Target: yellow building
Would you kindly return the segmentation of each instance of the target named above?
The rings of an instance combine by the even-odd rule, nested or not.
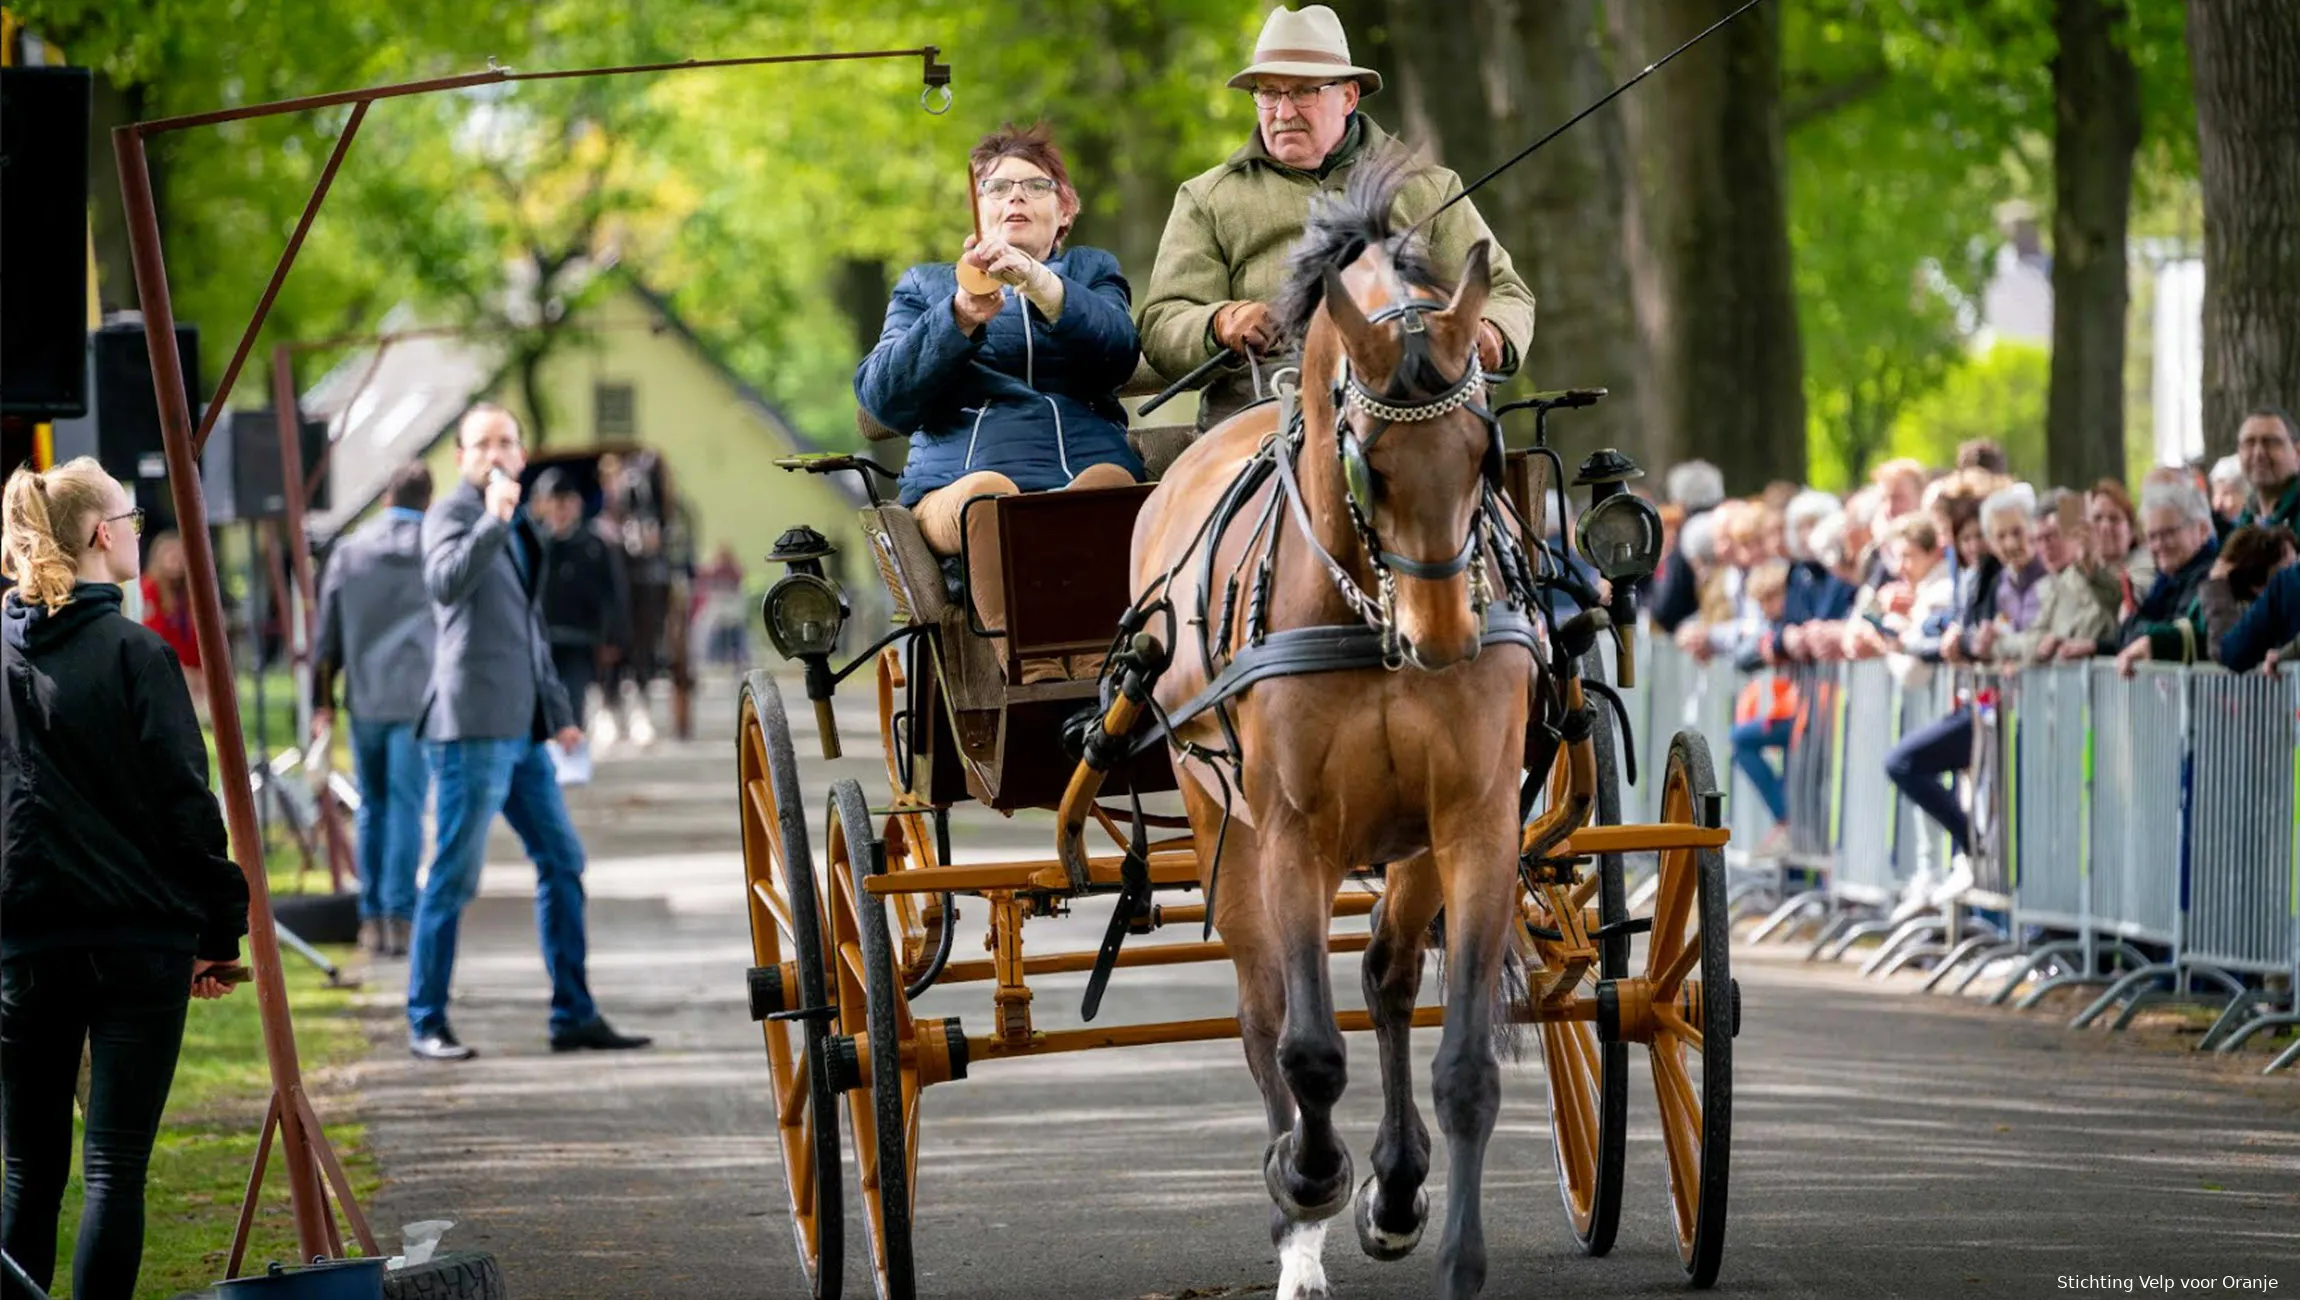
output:
[[[771,463],[779,457],[822,449],[790,423],[773,401],[736,375],[663,299],[626,271],[612,270],[603,292],[570,323],[576,337],[545,361],[541,386],[550,419],[543,454],[630,443],[659,452],[693,524],[695,563],[706,564],[724,547],[739,561],[754,595],[782,573],[764,559],[784,529],[807,523],[838,547],[834,562],[856,608],[848,643],[859,646],[885,626],[885,603],[855,518],[864,496],[855,474],[820,476],[787,472]],[[304,396],[306,412],[330,419],[330,509],[313,514],[314,539],[324,541],[370,510],[398,465],[420,456],[443,484],[455,476],[454,421],[475,400],[492,400],[512,410],[531,431],[536,422],[497,345],[482,337],[446,334],[416,337],[348,355]],[[385,322],[384,335],[418,329],[423,323],[402,309]],[[772,653],[753,635],[752,658]]]

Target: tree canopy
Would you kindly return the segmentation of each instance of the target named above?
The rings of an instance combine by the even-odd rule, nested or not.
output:
[[[1253,0],[919,1],[892,11],[806,0],[601,6],[566,0],[330,0],[34,0],[12,8],[73,60],[102,70],[97,125],[508,64],[526,70],[772,53],[938,46],[955,71],[948,114],[922,112],[918,63],[898,60],[759,67],[494,86],[376,104],[272,317],[271,339],[365,333],[398,303],[502,337],[512,379],[575,339],[568,326],[602,266],[616,262],[647,284],[818,440],[850,438],[852,365],[876,335],[889,283],[905,265],[953,257],[968,229],[964,153],[986,129],[1043,119],[1067,151],[1085,203],[1073,238],[1115,250],[1141,295],[1177,183],[1225,158],[1253,129],[1250,101],[1222,84],[1251,48],[1266,6]],[[2042,223],[2053,207],[2055,6],[2072,0],[1807,0],[1775,13],[1778,72],[1752,122],[1778,122],[1803,427],[1765,433],[1800,444],[1789,462],[1842,485],[1907,435],[1904,419],[1973,358],[1978,305],[2018,200]],[[1600,370],[1630,390],[1670,355],[1653,330],[1697,279],[1654,271],[1671,257],[1734,256],[1730,246],[1654,250],[1636,224],[1709,211],[1639,186],[1634,151],[1654,141],[1647,84],[1585,125],[1567,185],[1527,178],[1495,190],[1495,228],[1529,264],[1545,321],[1590,319],[1535,383]],[[1632,0],[1569,0],[1530,18],[1505,0],[1475,0],[1466,28],[1517,54],[1473,60],[1454,78],[1415,50],[1412,7],[1355,0],[1345,6],[1370,58],[1423,62],[1367,108],[1409,134],[1441,135],[1445,162],[1472,175],[1636,67],[1640,11]],[[238,332],[347,115],[338,109],[169,134],[153,147],[178,315],[225,342]],[[2171,209],[2192,241],[2198,133],[2178,7],[2106,2],[2140,97],[2134,228]],[[92,185],[105,305],[133,306],[107,144]],[[1631,403],[1606,431],[1628,446],[1703,448],[1699,429],[1639,443],[1658,409]],[[1961,420],[2031,419],[2026,400],[1994,416],[1958,399]],[[1660,74],[1707,86],[1698,51]],[[1600,277],[1574,267],[1617,256],[1623,271]],[[1699,102],[1665,106],[1677,122]],[[1511,80],[1571,90],[1536,94]]]

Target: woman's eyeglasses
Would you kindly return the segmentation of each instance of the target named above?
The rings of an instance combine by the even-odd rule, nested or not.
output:
[[[1021,179],[998,177],[989,177],[980,181],[977,188],[980,195],[1003,200],[1018,186],[1031,198],[1043,198],[1054,193],[1057,188],[1056,182],[1050,178],[1034,177]]]
[[[97,531],[100,531],[102,524],[125,519],[131,521],[131,530],[134,535],[140,537],[144,531],[145,510],[139,506],[123,514],[101,518],[97,523],[96,530],[92,531],[89,546],[96,545]]]

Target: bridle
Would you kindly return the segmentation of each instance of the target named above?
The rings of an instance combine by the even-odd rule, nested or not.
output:
[[[1345,352],[1334,390],[1336,440],[1353,524],[1377,572],[1393,571],[1417,579],[1442,580],[1462,573],[1471,563],[1480,532],[1475,520],[1459,551],[1449,561],[1417,561],[1383,547],[1372,523],[1373,503],[1379,477],[1368,460],[1375,443],[1394,425],[1432,422],[1466,409],[1485,425],[1489,436],[1480,471],[1488,487],[1498,491],[1502,481],[1503,441],[1499,421],[1481,400],[1489,385],[1473,349],[1460,377],[1446,388],[1417,402],[1410,400],[1416,379],[1438,374],[1424,317],[1448,305],[1423,298],[1389,304],[1366,317],[1369,326],[1401,321],[1401,356],[1383,392],[1378,395],[1357,377]],[[1353,406],[1376,422],[1361,440],[1347,413]]]
[[[1385,664],[1395,670],[1411,657],[1396,624],[1396,582],[1398,575],[1435,582],[1469,571],[1472,607],[1483,629],[1497,569],[1513,605],[1530,609],[1536,589],[1532,569],[1502,504],[1503,442],[1499,420],[1483,401],[1490,382],[1472,353],[1460,377],[1436,392],[1416,393],[1416,385],[1433,376],[1443,380],[1433,357],[1425,316],[1448,308],[1445,302],[1415,298],[1389,304],[1365,317],[1370,326],[1400,321],[1401,357],[1381,393],[1359,380],[1344,352],[1332,392],[1337,452],[1352,529],[1374,572],[1375,590],[1369,593],[1317,540],[1292,471],[1293,454],[1279,457],[1278,472],[1297,525],[1345,602],[1383,638]],[[1405,556],[1385,546],[1373,522],[1373,503],[1380,477],[1368,460],[1373,447],[1393,426],[1430,423],[1466,409],[1486,427],[1488,437],[1481,463],[1480,498],[1461,546],[1449,559],[1430,561]],[[1280,426],[1295,455],[1299,452],[1303,421],[1298,407],[1289,399]],[[1353,408],[1375,422],[1362,438],[1349,415]]]

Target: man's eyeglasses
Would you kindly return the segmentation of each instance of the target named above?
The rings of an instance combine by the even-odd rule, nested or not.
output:
[[[1306,109],[1318,100],[1323,92],[1342,83],[1336,80],[1312,86],[1284,90],[1255,87],[1251,92],[1256,105],[1263,109],[1274,109],[1284,100],[1290,100],[1297,109]]]
[[[978,193],[986,197],[1004,199],[1018,186],[1031,198],[1043,198],[1054,193],[1057,188],[1056,182],[1050,178],[1040,177],[1022,178],[988,177],[978,183]]]
[[[2152,529],[2144,532],[2144,540],[2149,546],[2169,547],[2177,544],[2188,530],[2187,524],[2168,529]]]
[[[131,530],[134,536],[141,536],[144,528],[145,510],[139,506],[123,514],[101,518],[92,532],[88,545],[95,546],[97,533],[104,523],[114,522],[125,519],[131,521]]]

